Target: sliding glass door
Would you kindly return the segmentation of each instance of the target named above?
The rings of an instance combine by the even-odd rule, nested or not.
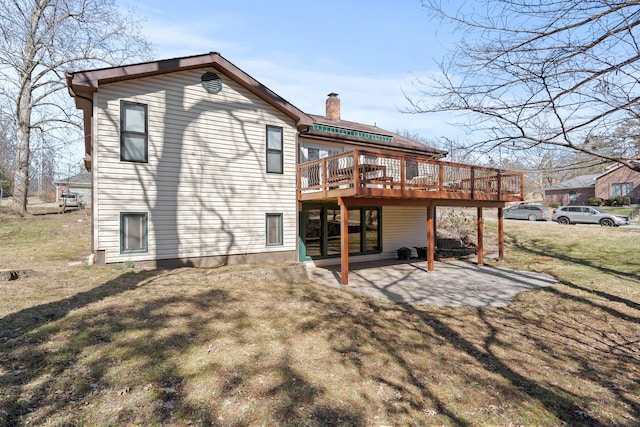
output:
[[[340,235],[341,225],[341,215],[339,206],[331,204],[305,204],[300,215],[301,221],[300,228],[301,238],[303,245],[300,255],[301,260],[336,257],[340,257],[341,243]],[[353,255],[375,253],[381,252],[382,248],[381,237],[381,207],[359,207],[348,209],[348,237],[349,253]]]

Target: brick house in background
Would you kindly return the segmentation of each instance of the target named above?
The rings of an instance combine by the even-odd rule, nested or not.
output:
[[[557,202],[563,205],[576,205],[587,204],[590,197],[597,197],[604,200],[627,196],[631,197],[631,203],[640,203],[640,173],[620,164],[609,166],[606,171],[601,174],[579,176],[563,182],[545,188],[545,195],[544,200],[545,204],[549,204]]]
[[[578,205],[582,205],[587,204],[588,199],[595,196],[595,186],[596,178],[600,176],[599,174],[594,174],[590,175],[584,175],[578,176],[566,181],[555,184],[549,187],[545,188],[545,192],[544,201],[547,206],[553,203],[559,203],[562,205],[567,205],[571,204]]]
[[[596,179],[595,192],[595,196],[604,200],[609,199],[614,199],[619,196],[631,196],[631,203],[640,203],[640,173],[622,165],[618,164],[610,167]]]

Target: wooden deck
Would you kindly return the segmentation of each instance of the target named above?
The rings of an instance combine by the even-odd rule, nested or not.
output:
[[[522,173],[484,167],[426,159],[416,157],[383,155],[361,150],[355,150],[298,165],[298,200],[303,201],[316,201],[349,197],[370,197],[400,199],[417,199],[510,202],[523,200],[524,192],[524,177]]]

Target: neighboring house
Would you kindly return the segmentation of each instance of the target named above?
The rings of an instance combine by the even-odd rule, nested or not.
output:
[[[597,197],[604,200],[611,199],[615,199],[620,196],[629,196],[632,203],[640,203],[640,173],[620,164],[616,164],[611,166],[601,174],[579,176],[563,182],[550,186],[545,189],[545,203],[549,204],[554,202],[558,202],[562,205],[582,205],[587,204],[590,197]]]
[[[620,164],[617,164],[610,167],[596,179],[595,192],[595,197],[606,199],[614,199],[620,196],[629,196],[632,203],[640,203],[640,173]]]
[[[86,166],[93,174],[93,247],[99,263],[140,262],[160,264],[204,266],[243,262],[321,261],[342,263],[342,281],[346,284],[349,255],[364,261],[395,256],[399,246],[427,246],[431,269],[433,253],[433,218],[435,206],[477,206],[479,218],[483,207],[498,208],[499,219],[506,202],[522,200],[523,174],[440,161],[447,153],[373,126],[341,120],[339,97],[332,93],[326,101],[326,116],[309,115],[296,108],[215,52],[209,54],[118,67],[66,73],[69,91],[84,114]]]
[[[548,205],[554,203],[560,203],[560,205],[583,205],[587,204],[588,199],[595,196],[595,181],[599,174],[592,174],[588,175],[581,175],[545,188],[544,202]]]
[[[84,202],[88,206],[90,206],[92,198],[91,197],[91,172],[82,172],[76,175],[53,182],[56,188],[56,201],[64,193],[72,192],[73,193],[77,193],[80,200]]]

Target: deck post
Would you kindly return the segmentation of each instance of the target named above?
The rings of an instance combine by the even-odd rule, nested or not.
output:
[[[483,208],[478,206],[477,211],[477,233],[478,237],[477,248],[478,248],[477,253],[477,264],[482,267],[483,263]]]
[[[340,214],[340,220],[341,262],[341,285],[348,285],[348,270],[349,266],[348,255],[349,251],[348,238],[348,208],[342,197],[339,198]]]
[[[430,205],[427,208],[427,219],[426,223],[427,231],[427,271],[432,272],[434,269],[434,210],[434,206]]]
[[[499,207],[498,210],[498,245],[499,251],[498,260],[503,262],[504,258],[504,227],[503,208]]]

